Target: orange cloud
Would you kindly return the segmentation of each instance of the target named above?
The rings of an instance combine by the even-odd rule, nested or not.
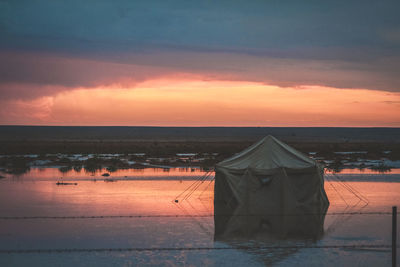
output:
[[[66,125],[149,125],[172,126],[361,126],[400,126],[400,121],[398,117],[400,113],[400,94],[380,91],[357,89],[337,89],[328,87],[310,86],[304,86],[295,88],[271,86],[253,82],[215,81],[206,81],[199,79],[185,79],[178,76],[174,78],[150,80],[136,85],[135,89],[131,88],[100,87],[92,89],[77,88],[76,90],[61,92],[51,97],[24,102],[15,103],[13,117],[14,123],[7,121],[8,113],[3,111],[0,115],[1,124],[31,124]],[[38,116],[28,116],[24,107],[34,104]]]

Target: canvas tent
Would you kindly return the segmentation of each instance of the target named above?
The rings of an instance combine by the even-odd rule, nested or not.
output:
[[[296,237],[319,238],[323,232],[324,217],[329,204],[324,188],[323,168],[319,163],[284,143],[271,136],[267,136],[243,151],[217,164],[216,169],[214,199],[215,239],[243,236],[260,237],[276,237],[283,238]]]

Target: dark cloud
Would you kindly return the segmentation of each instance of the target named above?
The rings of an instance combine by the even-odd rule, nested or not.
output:
[[[141,80],[174,72],[190,72],[236,80],[258,81],[280,85],[319,85],[399,91],[400,48],[399,44],[400,20],[398,15],[399,1],[284,1],[149,1],[58,1],[54,0],[14,1],[0,1],[0,82],[5,83],[18,83],[52,85],[64,87],[89,86],[109,83],[119,79]]]
[[[63,57],[39,53],[0,53],[0,60],[3,64],[0,64],[0,77],[2,82],[15,82],[56,85],[60,85],[68,87],[75,87],[84,86],[82,87],[96,86],[113,83],[116,78],[124,77],[134,81],[139,81],[170,72],[166,69],[162,69],[154,67],[139,66],[132,64],[116,63],[108,61],[100,61],[88,59],[68,57]]]
[[[0,53],[0,94],[3,98],[33,98],[45,95],[52,95],[58,92],[78,87],[83,87],[87,88],[94,87],[112,85],[116,87],[133,87],[138,83],[146,80],[152,78],[173,74],[171,70],[158,67],[138,66],[139,65],[117,63],[78,58],[56,56],[40,53]]]

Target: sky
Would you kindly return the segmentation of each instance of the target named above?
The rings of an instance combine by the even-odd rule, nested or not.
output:
[[[400,1],[257,1],[174,1],[164,0],[160,1],[28,0],[0,0],[0,125],[116,125],[139,126],[287,126],[400,127]]]

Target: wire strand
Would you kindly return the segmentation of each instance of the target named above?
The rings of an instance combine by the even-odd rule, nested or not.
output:
[[[277,213],[271,214],[242,214],[228,215],[220,214],[222,215],[210,214],[201,214],[197,215],[183,214],[178,214],[172,215],[164,214],[142,215],[104,215],[82,216],[1,216],[0,220],[20,220],[43,219],[103,219],[126,218],[168,218],[191,217],[249,217],[272,216],[306,216],[323,215],[327,216],[346,215],[392,215],[392,212],[386,212],[373,211],[369,212],[344,212],[320,213],[308,213],[286,214]],[[400,214],[398,211],[397,214]]]
[[[138,248],[134,247],[118,248],[72,248],[50,249],[4,249],[0,250],[0,254],[19,254],[62,253],[76,253],[99,252],[136,252],[159,251],[188,251],[211,250],[253,250],[257,249],[259,250],[268,249],[272,250],[281,249],[366,249],[391,248],[391,245],[381,244],[364,244],[366,245],[358,244],[352,244],[350,245],[304,245],[282,246],[244,246],[222,247],[160,247]],[[391,250],[387,250],[388,252]]]

